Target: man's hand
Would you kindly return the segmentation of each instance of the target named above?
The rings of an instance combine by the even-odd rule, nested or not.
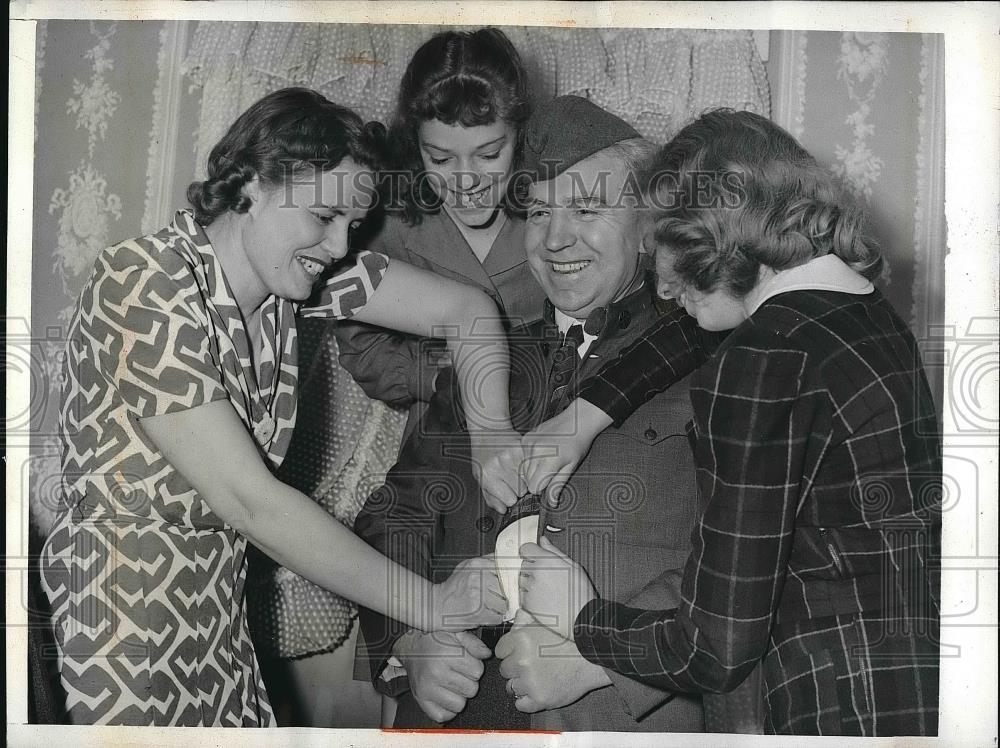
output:
[[[579,564],[556,548],[548,539],[543,537],[539,544],[525,543],[520,549],[522,563],[519,580],[521,606],[541,623],[550,628],[562,637],[572,641],[575,618],[584,605],[597,596],[592,583],[586,572]]]
[[[584,659],[573,644],[537,622],[523,610],[518,610],[512,630],[500,639],[496,648],[496,656],[502,659],[500,672],[508,681],[508,691],[515,697],[515,706],[519,711],[529,713],[558,708],[571,704],[589,692],[612,684],[603,668]]]
[[[482,625],[498,625],[507,611],[507,603],[498,577],[495,558],[491,555],[482,557],[467,559],[458,564],[450,577],[442,583],[433,585],[431,618],[427,626],[428,630],[462,631]]]
[[[484,670],[482,660],[489,658],[492,651],[471,632],[443,632],[427,633],[412,631],[399,638],[391,651],[400,659],[406,671],[411,691],[423,711],[432,719],[440,723],[448,722],[464,709],[467,700],[478,693],[478,682]]]

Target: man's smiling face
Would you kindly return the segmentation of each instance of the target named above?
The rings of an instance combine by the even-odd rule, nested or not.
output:
[[[628,288],[636,272],[641,239],[638,210],[630,200],[621,198],[627,175],[626,168],[613,150],[606,150],[582,160],[551,180],[535,182],[529,186],[526,249],[530,267],[551,302],[562,312],[577,319],[585,319],[591,311],[619,298]]]

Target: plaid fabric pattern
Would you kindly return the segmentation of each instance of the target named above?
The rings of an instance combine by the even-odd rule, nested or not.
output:
[[[578,396],[596,405],[613,418],[616,427],[621,425],[638,407],[703,365],[726,335],[702,330],[686,311],[672,300],[657,300],[656,304],[660,315],[656,323],[650,327],[633,343],[620,353],[616,361],[608,365],[581,387]]]
[[[682,691],[724,692],[738,685],[762,658],[769,733],[861,735],[936,734],[938,717],[941,448],[934,407],[914,338],[879,292],[861,296],[815,291],[793,291],[772,298],[732,334],[693,378],[691,391],[701,514],[684,574],[681,607],[667,611],[643,611],[601,599],[590,602],[576,618],[575,639],[582,654],[594,662],[656,686]],[[622,387],[619,404],[636,396]],[[655,334],[643,345],[656,346]]]

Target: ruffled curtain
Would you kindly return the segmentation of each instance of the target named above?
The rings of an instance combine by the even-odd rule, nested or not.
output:
[[[566,94],[586,96],[631,123],[645,136],[659,143],[668,140],[680,127],[706,109],[725,105],[769,115],[769,91],[765,70],[750,32],[653,29],[572,29],[537,27],[513,27],[504,29],[525,60],[537,99]],[[355,24],[201,22],[197,26],[184,67],[189,80],[203,89],[196,153],[198,169],[203,171],[209,151],[240,112],[269,91],[292,85],[309,86],[367,118],[387,122],[395,103],[398,83],[413,52],[442,26],[390,26]]]
[[[503,29],[522,55],[538,101],[565,93],[585,96],[630,122],[647,138],[663,143],[703,110],[725,105],[769,115],[769,91],[765,70],[750,32],[643,29],[576,29],[521,27]],[[203,88],[196,146],[197,178],[203,178],[209,152],[242,110],[270,91],[293,85],[309,86],[366,118],[387,122],[395,105],[398,83],[414,50],[443,27],[269,23],[201,22],[197,27],[183,67],[190,82]],[[381,483],[398,450],[405,418],[384,403],[369,400],[347,373],[336,364],[336,341],[305,324],[301,331],[302,372],[300,422],[281,477],[307,493],[344,523],[351,526],[367,493]],[[260,654],[292,658],[332,650],[347,637],[355,611],[350,603],[259,557],[248,588],[255,641]]]

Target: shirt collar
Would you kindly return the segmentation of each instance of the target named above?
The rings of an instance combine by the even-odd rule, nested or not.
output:
[[[747,313],[751,316],[767,300],[779,294],[795,290],[813,290],[834,291],[859,295],[871,293],[875,286],[867,279],[852,269],[837,256],[828,254],[792,268],[781,271],[758,285],[745,298]]]
[[[563,338],[571,327],[578,324],[583,327],[583,337],[582,341],[577,348],[577,352],[580,357],[584,356],[591,344],[599,336],[587,332],[586,320],[579,320],[567,315],[560,310],[553,307],[554,321],[560,333]]]

